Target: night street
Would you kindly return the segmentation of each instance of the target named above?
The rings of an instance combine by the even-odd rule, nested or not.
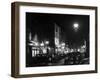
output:
[[[26,13],[26,67],[45,66],[51,66],[68,65],[76,65],[89,64],[89,16],[85,15],[80,15],[60,14],[56,14],[36,13]]]

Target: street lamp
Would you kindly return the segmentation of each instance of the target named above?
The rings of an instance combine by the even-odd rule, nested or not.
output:
[[[79,28],[79,24],[78,23],[74,23],[73,26],[73,27],[76,32]]]
[[[44,46],[44,43],[43,42],[39,45]]]
[[[49,43],[49,41],[45,41],[45,44],[48,45]]]

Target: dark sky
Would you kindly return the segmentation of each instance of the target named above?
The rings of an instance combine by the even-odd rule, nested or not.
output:
[[[27,31],[27,30],[32,32],[33,36],[36,34],[38,35],[40,39],[44,39],[42,38],[48,39],[53,38],[51,37],[55,34],[53,33],[54,31],[54,26],[55,22],[59,27],[61,27],[62,32],[65,33],[62,35],[65,35],[66,40],[71,42],[74,43],[78,43],[80,41],[84,40],[88,40],[89,38],[89,16],[87,15],[76,15],[60,14],[48,14],[44,13],[46,14],[42,13],[26,13],[26,33]],[[79,25],[79,28],[77,32],[75,32],[74,28],[73,30],[73,25],[76,21]]]

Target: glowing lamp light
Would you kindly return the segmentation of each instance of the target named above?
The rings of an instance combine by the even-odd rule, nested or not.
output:
[[[60,44],[63,46],[65,46],[65,43]]]
[[[74,23],[74,27],[77,28],[79,27],[79,24],[78,23]]]
[[[80,52],[80,49],[78,49],[78,52]]]
[[[39,44],[42,46],[44,46],[44,43]]]
[[[63,50],[65,47],[62,47]]]
[[[45,44],[49,44],[49,41],[45,41]]]
[[[74,23],[73,26],[75,31],[77,31],[79,28],[79,24],[78,23]]]
[[[35,46],[38,46],[38,43],[35,43]]]

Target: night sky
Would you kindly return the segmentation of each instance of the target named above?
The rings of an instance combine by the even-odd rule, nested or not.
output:
[[[40,40],[46,39],[50,40],[54,35],[54,26],[55,22],[60,28],[61,26],[61,29],[63,33],[62,35],[64,35],[66,40],[69,42],[74,43],[78,43],[84,40],[88,40],[89,42],[89,16],[87,15],[77,15],[61,14],[55,14],[39,13],[26,13],[26,32],[28,35],[28,32],[32,32],[33,37],[36,33],[38,35]],[[75,32],[74,28],[73,30],[73,25],[76,21],[79,25],[79,28],[77,32]]]

